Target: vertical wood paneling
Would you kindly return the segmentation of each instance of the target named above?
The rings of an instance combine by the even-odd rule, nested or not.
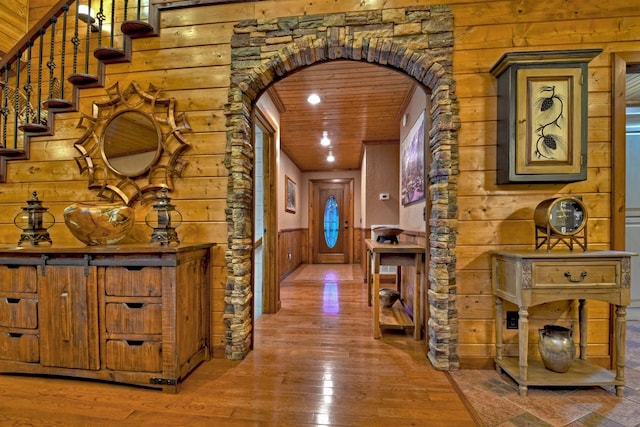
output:
[[[278,233],[277,256],[278,266],[277,277],[281,280],[294,271],[299,266],[304,263],[308,263],[308,252],[307,243],[308,229],[291,229],[289,230],[282,230]]]

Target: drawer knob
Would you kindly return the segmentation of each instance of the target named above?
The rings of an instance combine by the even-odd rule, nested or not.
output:
[[[576,279],[572,278],[572,274],[568,271],[564,273],[564,276],[568,278],[570,282],[574,283],[578,283],[584,281],[584,280],[587,276],[587,272],[586,271],[582,271],[579,279]]]

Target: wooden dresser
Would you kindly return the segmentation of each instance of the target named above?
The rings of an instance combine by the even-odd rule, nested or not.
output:
[[[99,247],[29,246],[0,248],[0,372],[56,375],[104,380],[160,388],[168,392],[177,392],[181,380],[201,362],[210,358],[209,327],[210,243],[174,246],[124,245]]]
[[[616,251],[566,252],[523,251],[519,252],[495,251],[492,260],[492,287],[496,300],[496,366],[499,371],[503,370],[519,384],[520,394],[526,396],[528,386],[591,386],[614,385],[618,396],[622,396],[624,387],[626,308],[630,301],[630,257],[637,254]],[[528,358],[528,346],[529,330],[528,307],[559,300],[579,300],[579,356],[567,373],[557,373],[546,369],[540,360]],[[608,302],[614,308],[613,353],[615,360],[615,373],[587,361],[588,316],[587,303],[590,299]],[[503,333],[504,323],[503,300],[516,304],[519,309],[518,330],[519,354],[517,358],[503,356]]]

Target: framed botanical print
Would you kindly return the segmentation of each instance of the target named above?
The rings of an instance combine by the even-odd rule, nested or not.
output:
[[[289,177],[285,174],[285,211],[291,213],[296,213],[296,183]]]
[[[542,52],[523,52],[504,55],[491,71],[498,79],[497,180],[498,184],[524,182],[569,182],[587,180],[587,132],[588,62],[602,50],[586,50]]]

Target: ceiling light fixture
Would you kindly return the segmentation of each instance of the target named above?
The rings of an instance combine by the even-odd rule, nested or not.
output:
[[[319,104],[321,101],[321,100],[320,96],[314,93],[310,95],[309,96],[307,99],[308,102],[313,105]]]
[[[327,155],[327,161],[330,162],[334,162],[335,158],[330,150],[328,157]]]
[[[330,139],[328,137],[328,133],[327,131],[323,131],[323,136],[320,142],[322,146],[329,146],[331,143]]]

